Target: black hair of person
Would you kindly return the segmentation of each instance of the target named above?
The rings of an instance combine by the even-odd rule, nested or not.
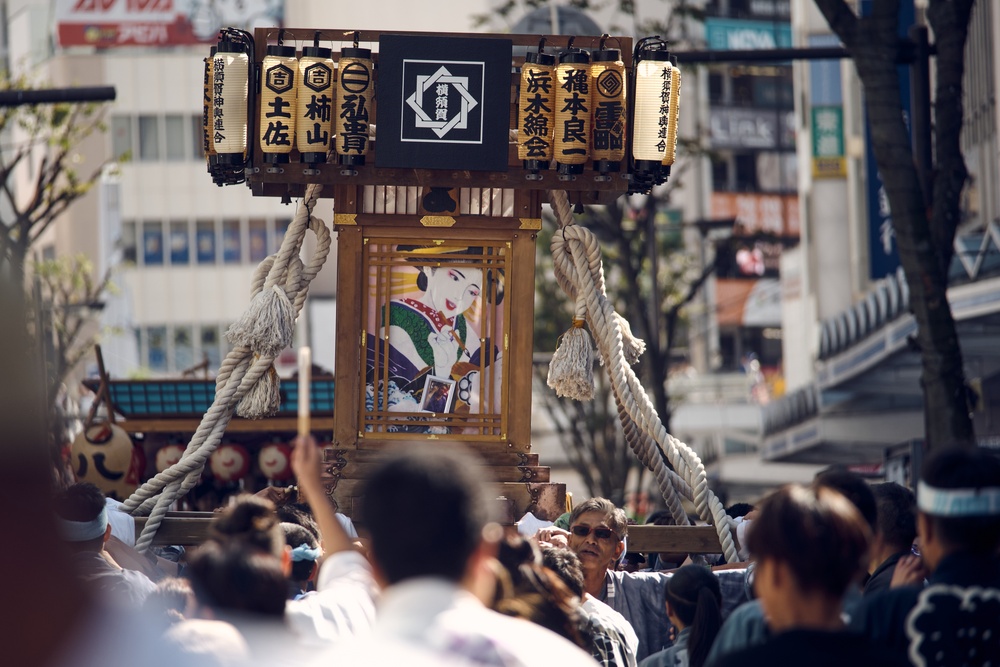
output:
[[[799,588],[805,592],[818,592],[832,598],[841,599],[849,586],[867,566],[868,547],[871,535],[870,528],[855,505],[838,491],[830,487],[815,484],[809,487],[790,485],[781,488],[769,495],[758,507],[759,514],[747,536],[748,548],[757,561],[772,560],[787,564]]]
[[[201,545],[194,553],[185,572],[190,581],[196,598],[201,605],[211,608],[214,614],[223,619],[233,616],[252,615],[282,618],[284,614],[288,584],[279,558],[263,550],[246,548],[246,543],[239,540],[224,542],[209,540]]]
[[[438,577],[457,582],[464,576],[470,559],[482,541],[482,532],[489,519],[490,503],[488,493],[492,486],[485,481],[481,471],[483,463],[467,450],[456,447],[445,450],[414,446],[398,451],[379,464],[362,486],[361,519],[369,531],[371,555],[390,585],[416,577]]]
[[[193,594],[192,586],[188,579],[176,577],[166,577],[158,582],[154,590],[149,593],[143,602],[142,611],[150,618],[160,623],[162,627],[168,627],[185,619],[184,613]]]
[[[722,600],[721,588],[717,577],[708,568],[698,565],[686,565],[677,569],[667,581],[665,588],[665,598],[678,618],[690,628],[688,639],[688,651],[689,667],[703,667],[710,650],[722,624],[721,604]]]
[[[221,542],[238,541],[252,547],[269,553],[276,557],[280,557],[285,546],[284,537],[274,505],[268,500],[248,494],[236,496],[232,504],[213,518],[210,529],[211,536]]]
[[[416,255],[411,256],[406,259],[412,263],[422,263],[416,279],[418,289],[423,292],[427,291],[428,283],[428,278],[424,270],[425,265],[432,270],[456,266],[473,261],[460,259],[451,261],[445,260],[441,267],[427,266],[432,263],[437,263],[436,257],[446,256],[450,254],[473,255],[484,255],[484,248],[480,246],[465,246],[459,247],[443,246],[439,248],[432,246],[410,245],[400,245],[395,248],[400,252],[413,252],[419,250],[435,251],[426,258]],[[482,267],[485,285],[481,287],[488,303],[502,304],[504,296],[504,271],[501,267],[497,269]],[[486,288],[495,280],[496,284],[495,295],[493,290]]]
[[[280,525],[284,535],[285,543],[292,549],[304,545],[311,549],[319,549],[319,541],[304,526],[283,521]],[[292,560],[289,579],[297,584],[304,585],[310,578],[317,564],[317,560],[304,560],[296,561]]]
[[[556,574],[573,594],[582,599],[584,594],[585,586],[585,581],[581,565],[578,556],[569,549],[558,547],[544,547],[542,551],[542,564]]]
[[[106,505],[104,493],[95,485],[88,482],[74,484],[64,489],[55,497],[54,506],[56,514],[64,520],[84,523],[94,521],[99,516]],[[93,539],[77,542],[65,542],[72,551],[102,551],[104,543],[104,535]]]
[[[731,505],[725,510],[727,515],[733,519],[744,516],[755,509],[753,505],[749,503],[741,502],[739,503],[735,503]]]
[[[908,551],[917,535],[915,494],[909,489],[894,482],[886,482],[870,486],[877,504],[877,530],[885,544],[897,551]]]
[[[823,486],[834,489],[855,505],[873,534],[877,529],[877,509],[875,497],[871,490],[871,486],[859,475],[841,466],[835,466],[817,473],[813,482],[813,486]]]
[[[932,487],[940,489],[976,489],[1000,486],[1000,457],[984,449],[951,448],[943,450],[929,458],[924,465],[921,477],[922,481]],[[933,516],[929,517],[938,531],[943,542],[949,546],[961,550],[983,555],[994,555],[1000,547],[1000,515],[948,517]]]
[[[314,518],[308,510],[308,506],[304,506],[296,503],[290,503],[276,507],[276,513],[280,522],[295,524],[303,527],[317,540],[321,539],[319,528]]]

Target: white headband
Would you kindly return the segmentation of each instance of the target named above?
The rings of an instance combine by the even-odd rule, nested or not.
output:
[[[1000,515],[1000,487],[996,486],[992,487],[948,489],[935,488],[920,480],[917,489],[917,505],[919,509],[929,515],[945,517],[960,517]]]
[[[108,516],[106,507],[102,507],[100,514],[91,521],[83,522],[73,521],[57,517],[60,533],[64,540],[70,542],[83,542],[92,540],[101,537],[105,534],[108,524]]]

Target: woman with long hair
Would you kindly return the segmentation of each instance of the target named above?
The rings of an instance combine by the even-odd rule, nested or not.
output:
[[[722,623],[721,607],[722,597],[718,579],[709,568],[698,565],[687,565],[677,569],[668,580],[665,589],[665,601],[667,614],[678,633],[672,646],[649,656],[640,663],[640,667],[703,667],[710,649]]]

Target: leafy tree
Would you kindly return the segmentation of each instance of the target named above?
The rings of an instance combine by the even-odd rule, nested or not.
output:
[[[845,0],[815,0],[816,4],[849,53],[863,83],[875,157],[892,212],[892,222],[910,294],[910,305],[918,325],[916,340],[921,352],[927,448],[975,445],[960,344],[946,293],[957,228],[960,221],[960,196],[968,175],[960,145],[963,116],[963,80],[966,39],[974,0],[930,0],[926,14],[937,47],[934,113],[934,163],[928,193],[918,174],[903,113],[897,73],[898,41],[897,35],[900,0],[877,0],[870,16],[860,17]]]
[[[91,190],[110,160],[88,164],[79,151],[80,144],[96,132],[104,132],[106,106],[90,103],[60,103],[0,107],[0,136],[6,137],[0,144],[0,268],[15,284],[23,283],[27,258],[32,247],[42,235],[72,204]],[[11,78],[0,74],[0,91],[27,90],[37,88],[28,77]]]

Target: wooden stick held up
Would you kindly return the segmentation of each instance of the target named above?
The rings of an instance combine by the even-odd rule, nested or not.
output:
[[[311,349],[306,346],[299,348],[298,359],[298,436],[308,437],[310,433],[310,401],[311,379]]]

